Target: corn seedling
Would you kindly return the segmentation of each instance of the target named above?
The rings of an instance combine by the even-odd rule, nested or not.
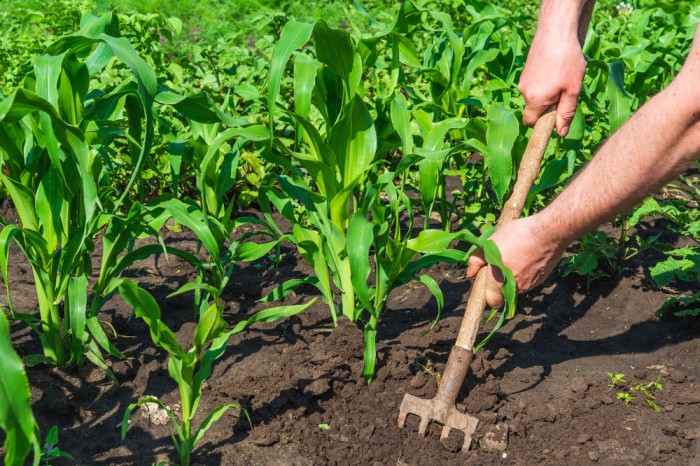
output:
[[[200,404],[203,384],[211,374],[213,363],[223,355],[230,337],[256,322],[270,322],[282,317],[288,317],[302,311],[312,304],[314,300],[302,305],[278,307],[259,312],[249,319],[241,322],[232,331],[227,331],[227,324],[222,317],[223,307],[218,304],[212,304],[200,317],[194,333],[193,347],[186,351],[177,341],[172,331],[162,322],[160,309],[154,298],[146,291],[130,280],[122,279],[118,286],[119,292],[126,303],[133,308],[136,316],[142,319],[148,325],[153,343],[168,353],[168,371],[171,378],[178,384],[181,406],[180,421],[176,414],[161,401],[152,397],[146,397],[130,405],[125,412],[122,423],[122,439],[126,436],[129,418],[134,409],[146,403],[155,403],[166,411],[176,431],[171,435],[182,466],[189,466],[192,453],[210,427],[231,408],[241,409],[247,418],[247,412],[234,402],[214,409],[195,430],[192,423]]]

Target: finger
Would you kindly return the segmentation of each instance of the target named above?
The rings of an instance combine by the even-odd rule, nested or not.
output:
[[[523,122],[526,126],[533,127],[542,114],[550,107],[552,103],[538,104],[526,104],[525,108],[523,112]]]
[[[557,107],[557,120],[556,124],[557,132],[561,137],[564,137],[568,134],[572,120],[575,117],[578,100],[578,93],[567,93],[562,94]]]
[[[486,297],[487,304],[493,308],[498,309],[504,306],[504,299],[502,291],[503,277],[501,272],[498,268],[490,266],[489,269],[489,278],[487,282]]]
[[[467,278],[474,278],[481,269],[482,268],[487,265],[483,255],[483,251],[478,250],[470,256],[468,261]]]

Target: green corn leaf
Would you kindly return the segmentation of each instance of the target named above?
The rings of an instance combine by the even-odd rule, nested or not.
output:
[[[363,331],[364,339],[364,343],[363,362],[364,360],[362,375],[368,384],[371,383],[374,374],[376,361],[376,346],[377,320],[373,315],[365,326]]]
[[[91,316],[87,318],[87,324],[91,337],[106,351],[110,354],[121,359],[125,357],[111,342],[107,336],[102,326],[96,316]]]
[[[412,154],[414,150],[413,145],[413,137],[411,133],[410,122],[410,113],[408,110],[408,103],[405,97],[400,93],[395,93],[391,103],[390,111],[392,123],[402,142],[404,155]]]
[[[172,357],[176,357],[180,359],[185,359],[185,353],[172,332],[160,319],[161,311],[155,299],[149,293],[142,289],[133,281],[126,279],[122,279],[118,287],[120,294],[126,303],[134,309],[136,316],[142,318],[149,327],[153,341],[158,346],[166,350]]]
[[[339,121],[332,128],[329,135],[329,144],[336,156],[337,162],[340,169],[343,187],[346,187],[359,178],[364,176],[371,166],[376,154],[377,146],[377,136],[373,119],[361,97],[356,95],[344,108]]]
[[[226,238],[225,229],[215,220],[210,218],[205,220],[202,212],[194,206],[186,204],[178,199],[171,199],[163,204],[163,205],[177,222],[189,228],[204,245],[211,256],[218,259],[221,252],[220,247],[224,242]]]
[[[355,96],[361,80],[362,64],[359,54],[355,53],[353,43],[349,33],[342,29],[338,29],[330,28],[322,19],[315,23],[313,34],[317,57],[320,62],[325,64],[337,75],[341,77],[345,86],[345,103],[349,102]]]
[[[436,281],[431,277],[427,275],[422,275],[418,277],[419,281],[424,284],[433,295],[436,299],[438,307],[438,311],[435,319],[431,327],[431,328],[435,326],[439,320],[444,306],[444,297],[440,287]]]
[[[258,312],[248,319],[238,323],[233,329],[232,334],[238,333],[254,323],[259,322],[272,322],[284,318],[290,317],[299,313],[311,306],[318,298],[314,298],[306,303],[298,305],[282,306],[271,308]]]
[[[204,283],[199,283],[189,282],[182,286],[177,290],[167,295],[168,299],[181,295],[194,291],[204,291],[215,297],[219,295],[219,290],[211,285]]]
[[[222,308],[216,304],[209,307],[201,316],[195,331],[194,339],[196,352],[199,352],[206,344],[222,335],[227,327],[227,323],[221,318]]]
[[[211,124],[221,122],[219,115],[213,109],[214,105],[208,94],[202,93],[185,96],[168,91],[161,91],[155,97],[155,101],[163,104],[172,106],[180,113],[189,119],[193,120],[200,123]]]
[[[302,23],[292,20],[285,25],[280,36],[280,38],[273,51],[270,66],[270,71],[268,85],[269,90],[268,97],[268,104],[270,123],[270,127],[273,128],[273,120],[277,99],[279,95],[282,77],[286,66],[293,52],[308,42],[314,29],[314,24]]]
[[[77,363],[80,363],[84,350],[84,342],[86,338],[87,297],[88,279],[83,275],[78,277],[72,277],[69,281],[67,292],[67,313],[70,324],[70,330],[72,335],[71,342],[71,359]]]
[[[501,205],[508,189],[513,175],[513,148],[519,133],[519,124],[514,112],[508,110],[502,105],[498,103],[493,103],[488,112],[489,125],[486,132],[487,148],[485,159],[491,181],[499,202]]]
[[[278,240],[264,243],[245,242],[235,245],[235,249],[231,257],[231,261],[236,261],[251,262],[259,259],[267,254],[282,241],[287,239],[287,237],[283,237]]]
[[[316,75],[320,64],[305,53],[297,53],[294,60],[294,104],[295,112],[302,118],[308,118],[311,105],[312,95],[316,80]]]
[[[0,422],[0,428],[6,433],[4,445],[6,449],[4,461],[7,466],[22,466],[30,452],[34,452],[34,465],[38,465],[40,456],[40,437],[39,428],[32,413],[31,404],[31,394],[28,380],[21,360],[12,347],[9,324],[4,313],[0,312],[0,367]]]
[[[305,285],[318,286],[320,280],[316,277],[307,277],[299,279],[291,279],[286,281],[272,290],[272,291],[262,298],[256,301],[259,303],[267,303],[280,300],[292,293],[300,286]]]
[[[349,224],[347,234],[347,252],[350,265],[351,275],[351,280],[356,294],[361,303],[371,314],[375,314],[376,311],[372,302],[371,303],[370,289],[367,283],[371,270],[370,267],[369,256],[374,237],[374,225],[364,216],[362,212],[357,212],[352,217]]]
[[[205,418],[193,437],[192,444],[193,449],[197,444],[203,437],[213,424],[218,420],[231,408],[240,409],[239,405],[232,403],[230,403],[217,408],[209,415]]]

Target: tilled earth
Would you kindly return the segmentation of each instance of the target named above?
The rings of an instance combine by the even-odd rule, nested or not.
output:
[[[409,284],[394,291],[378,332],[378,371],[369,387],[361,379],[363,341],[361,329],[343,318],[333,331],[328,309],[320,300],[300,315],[276,323],[258,324],[233,338],[226,354],[218,362],[204,392],[198,420],[218,406],[235,401],[248,411],[253,427],[239,410],[231,410],[211,428],[195,455],[195,464],[215,465],[408,464],[694,464],[700,442],[700,320],[658,320],[653,314],[670,294],[651,285],[641,262],[632,262],[621,278],[599,280],[588,285],[584,279],[553,277],[541,288],[521,297],[520,310],[477,355],[458,398],[458,408],[481,419],[470,451],[460,452],[462,438],[455,433],[441,442],[439,425],[431,425],[424,439],[417,434],[418,419],[411,415],[404,430],[397,427],[398,408],[406,392],[423,398],[434,397],[446,359],[457,333],[470,286],[459,269],[438,266],[431,272],[445,291],[445,310],[439,323],[428,332],[438,309],[428,290]],[[39,367],[28,369],[35,411],[44,435],[53,424],[60,426],[60,447],[76,459],[55,464],[149,464],[176,460],[167,425],[143,408],[133,414],[126,440],[120,438],[120,424],[127,406],[145,395],[156,396],[177,411],[179,397],[175,383],[167,377],[166,354],[153,346],[146,327],[118,297],[107,304],[104,314],[121,336],[116,343],[130,359],[110,362],[121,383],[114,386],[99,370],[90,366],[72,371]],[[191,341],[194,328],[191,298],[165,296],[194,277],[186,264],[160,257],[131,270],[159,300],[164,320],[183,343]],[[283,261],[275,272],[267,261],[241,266],[225,294],[227,320],[234,324],[262,307],[254,301],[286,279],[307,275],[311,270],[289,250],[284,250]],[[16,253],[10,272],[16,309],[31,311],[36,304],[30,270]],[[36,340],[23,325],[14,324],[14,338],[22,355],[38,351]],[[648,384],[659,377],[663,390],[652,392],[658,413],[646,403],[644,392],[628,388]],[[171,245],[195,251],[195,242],[185,233],[169,233],[166,239]],[[286,299],[287,303],[302,303],[315,294],[309,287]],[[610,387],[609,373],[624,373],[627,389]],[[623,391],[637,397],[627,404],[616,395]]]

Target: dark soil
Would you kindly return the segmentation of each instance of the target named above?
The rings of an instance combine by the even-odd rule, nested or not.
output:
[[[361,379],[363,342],[361,329],[342,318],[334,331],[328,309],[320,300],[302,314],[277,323],[259,324],[233,338],[226,354],[216,364],[200,405],[199,420],[219,405],[234,402],[246,408],[252,421],[252,428],[239,410],[231,410],[209,431],[195,455],[195,464],[218,465],[268,464],[283,465],[330,464],[616,464],[692,464],[700,435],[700,319],[659,321],[653,314],[670,294],[652,286],[642,261],[650,257],[640,252],[621,278],[598,280],[587,288],[586,279],[552,277],[544,286],[520,298],[520,310],[477,355],[458,398],[458,408],[481,419],[470,451],[459,452],[462,440],[456,432],[445,441],[439,441],[441,426],[432,424],[425,439],[417,434],[418,419],[411,415],[404,430],[397,427],[398,408],[406,392],[424,398],[434,397],[446,359],[457,333],[470,286],[459,269],[439,266],[431,272],[445,291],[445,308],[441,322],[425,335],[436,315],[436,302],[424,287],[407,285],[394,292],[378,332],[378,370],[371,386]],[[44,435],[54,423],[60,427],[60,447],[76,458],[59,464],[148,464],[176,460],[167,425],[155,425],[135,411],[125,441],[120,438],[120,424],[127,406],[145,395],[155,396],[177,410],[179,393],[167,373],[166,354],[154,347],[146,327],[119,298],[112,299],[103,312],[122,337],[115,341],[130,359],[110,362],[121,384],[115,387],[99,369],[89,366],[73,371],[36,367],[28,370],[36,415]],[[155,295],[163,309],[163,318],[182,342],[191,340],[194,327],[191,297],[164,298],[194,276],[188,266],[175,258],[160,257],[128,271]],[[240,266],[225,295],[227,320],[233,324],[265,307],[254,302],[286,278],[309,275],[309,267],[287,249],[277,272],[268,261]],[[16,309],[29,312],[36,306],[31,271],[15,249],[10,274]],[[629,405],[615,397],[620,390],[610,388],[607,372],[623,373],[630,385],[646,384],[661,376],[662,391],[654,393],[659,413],[646,404],[642,391]],[[17,349],[23,356],[39,350],[35,339],[23,324],[13,325]],[[167,243],[194,251],[194,241],[185,233],[167,233]],[[303,303],[316,293],[311,288],[287,298],[288,303]]]

